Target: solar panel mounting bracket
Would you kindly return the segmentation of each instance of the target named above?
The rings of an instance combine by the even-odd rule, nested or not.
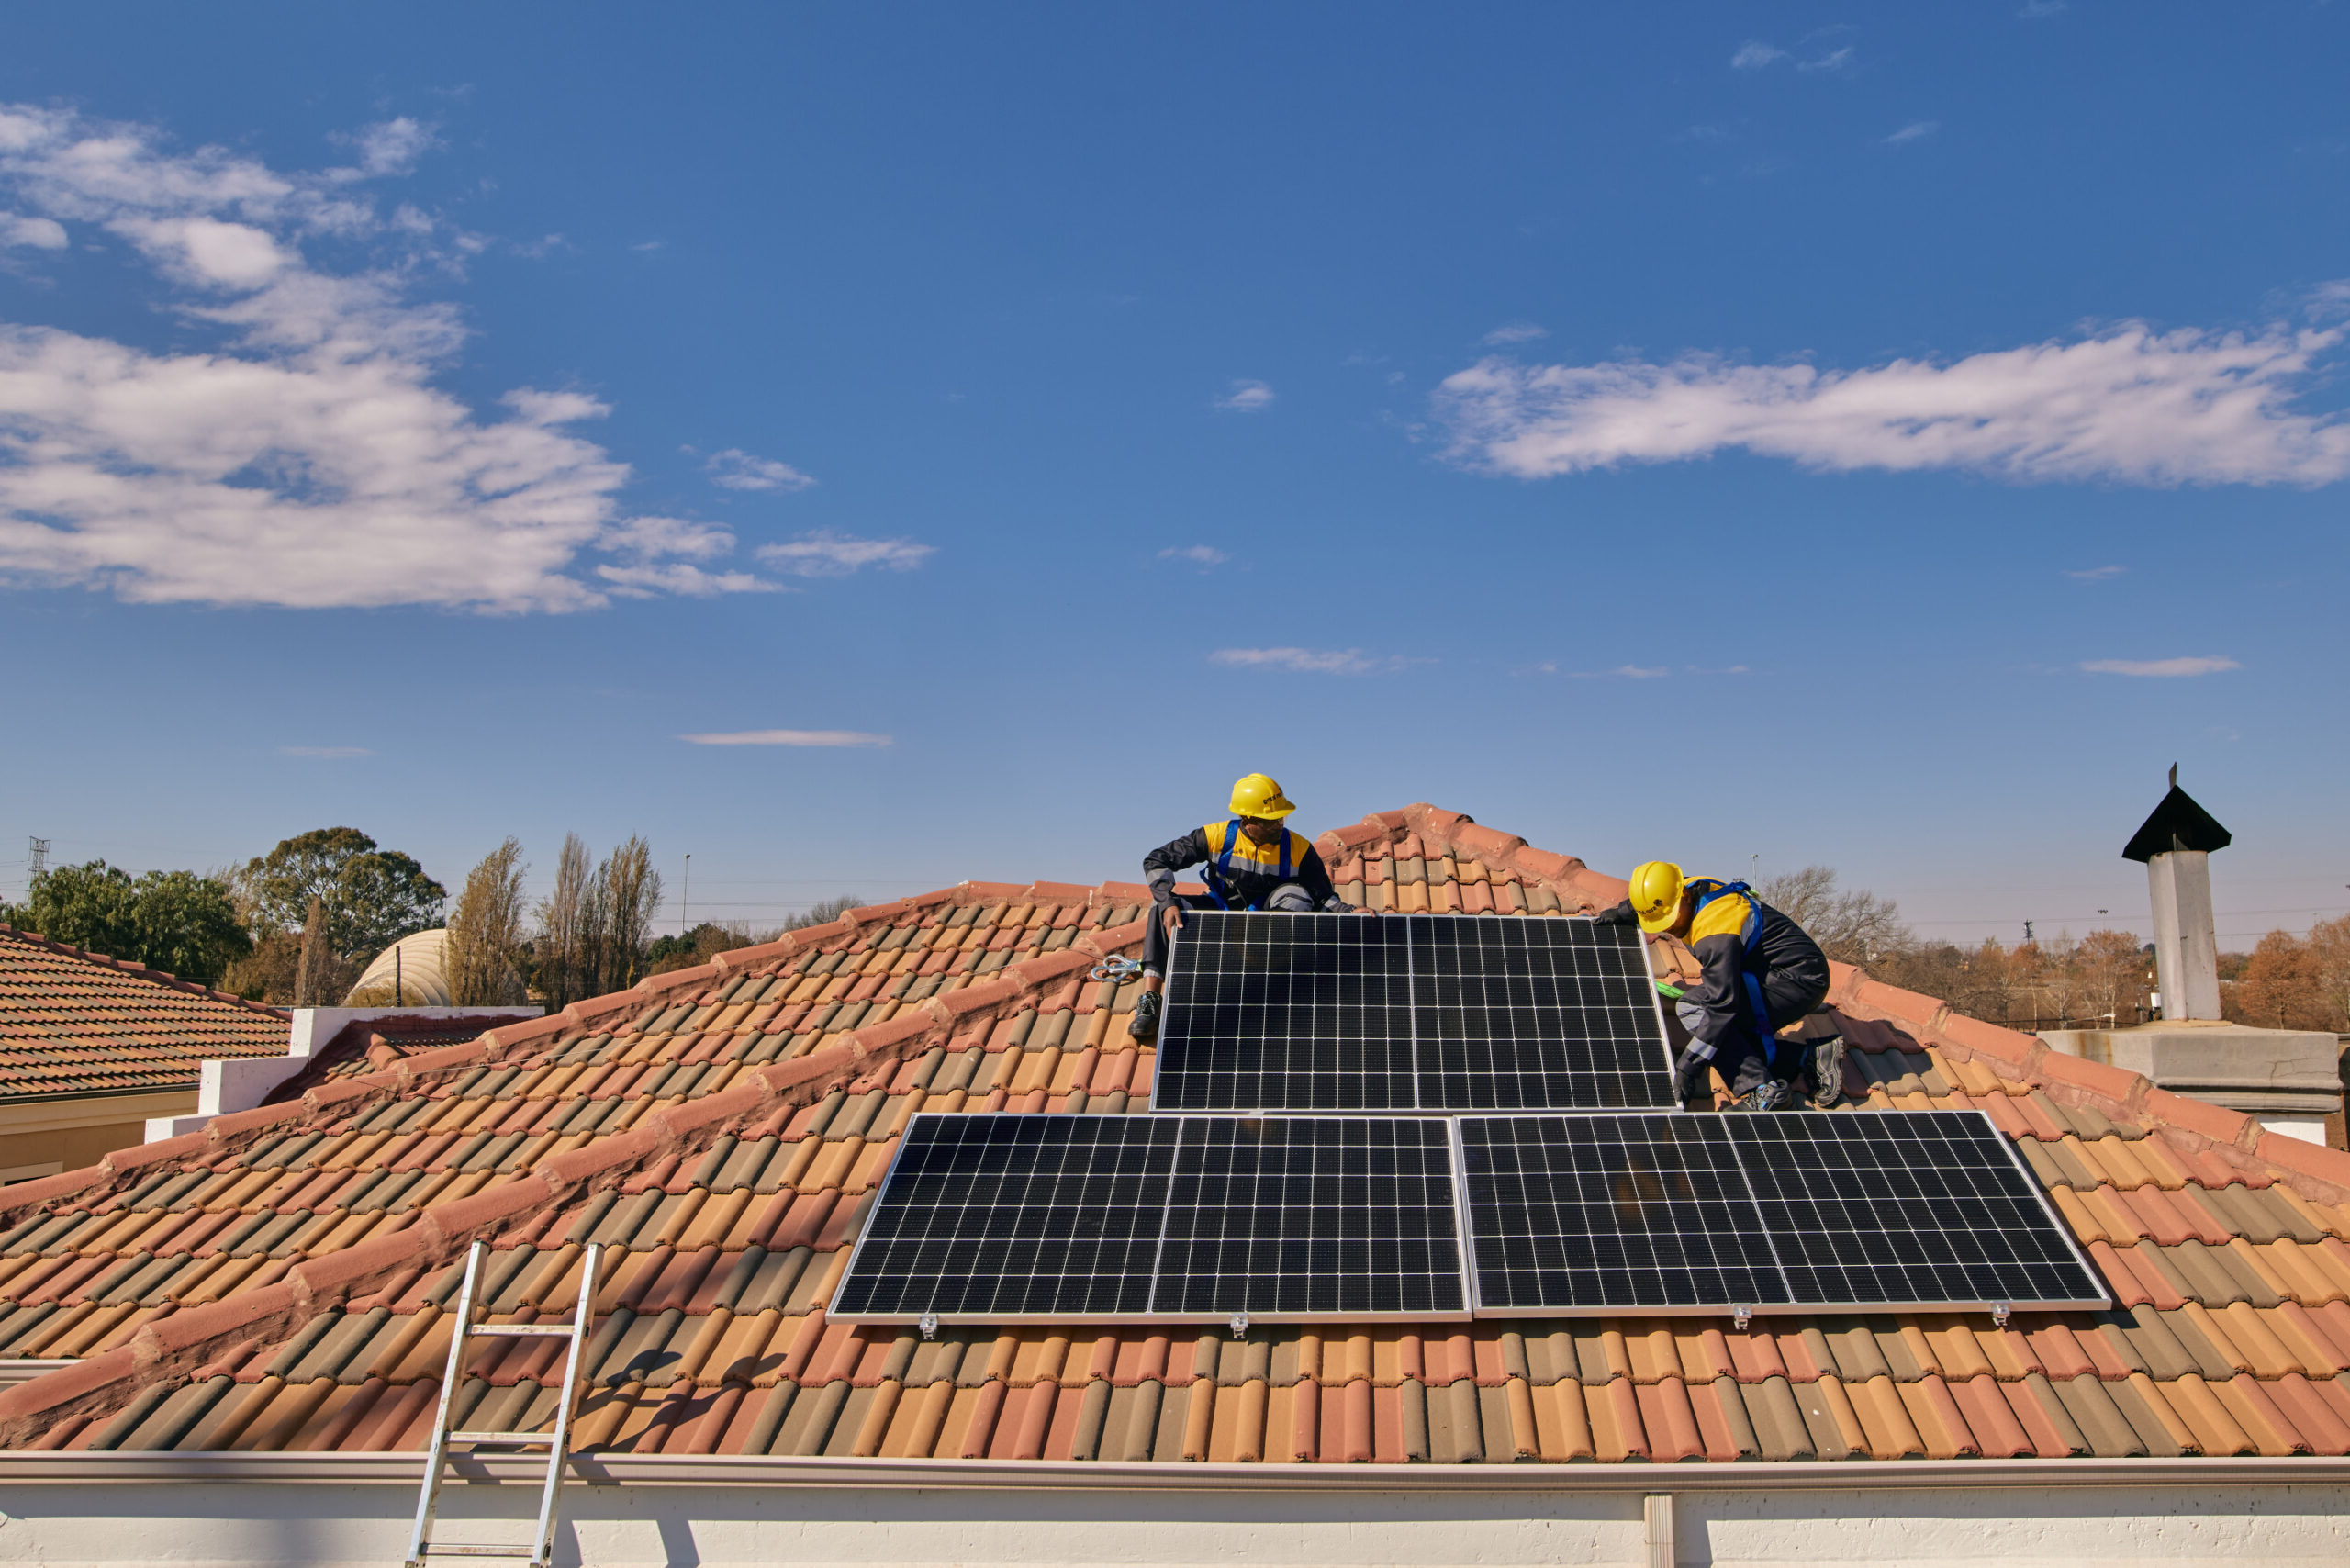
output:
[[[916,1324],[924,1341],[935,1340],[940,1320],[934,1311],[923,1314]]]
[[[1744,1332],[1750,1328],[1754,1316],[1753,1306],[1747,1305],[1739,1305],[1734,1310],[1733,1316],[1734,1327],[1738,1331]]]
[[[1245,1340],[1248,1333],[1249,1318],[1246,1311],[1234,1313],[1229,1319],[1229,1326],[1232,1338],[1236,1340]]]
[[[2009,1323],[2012,1311],[2009,1303],[1995,1303],[1992,1307],[1992,1317],[1995,1327],[2004,1329]]]

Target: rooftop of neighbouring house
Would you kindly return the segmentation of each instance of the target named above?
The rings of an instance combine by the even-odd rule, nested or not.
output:
[[[129,960],[112,958],[0,924],[0,1098],[77,1096],[192,1086],[203,1059],[285,1054],[290,1027],[287,1014]]]
[[[1754,1320],[1639,1317],[1249,1327],[1246,1338],[1163,1326],[904,1329],[829,1322],[824,1310],[898,1136],[916,1109],[1147,1111],[1154,1057],[1125,1036],[1133,988],[1088,981],[1088,968],[1140,942],[1143,887],[967,884],[848,915],[455,1047],[324,1061],[302,1096],[0,1194],[0,1357],[83,1359],[0,1394],[0,1448],[139,1450],[386,1450],[421,1448],[435,1406],[464,1249],[476,1237],[494,1248],[485,1289],[498,1317],[553,1317],[574,1306],[586,1247],[603,1246],[578,1447],[638,1454],[1277,1462],[1738,1461],[2350,1452],[2350,1156],[2302,1143],[1837,966],[1831,1000],[1852,1042],[1846,1090],[1868,1106],[1979,1106],[2012,1138],[2109,1284],[2113,1310],[2016,1315],[1823,1313]],[[1383,910],[1558,916],[1612,904],[1624,884],[1454,813],[1417,805],[1323,835],[1318,844],[1347,899]],[[494,1340],[456,1396],[463,1425],[509,1430],[548,1417],[559,1340]]]

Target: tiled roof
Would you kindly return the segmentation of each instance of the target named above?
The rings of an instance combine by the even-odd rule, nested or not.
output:
[[[1171,1327],[905,1330],[829,1322],[824,1308],[899,1132],[916,1109],[1145,1111],[1153,1058],[1125,1036],[1130,991],[1086,980],[1088,966],[1140,940],[1141,887],[970,884],[873,909],[457,1047],[341,1070],[290,1103],[218,1118],[204,1131],[0,1195],[0,1356],[89,1359],[0,1394],[0,1447],[383,1451],[420,1448],[437,1395],[463,1248],[478,1236],[496,1249],[487,1286],[497,1316],[552,1318],[572,1307],[586,1247],[604,1247],[580,1446],[634,1454],[1279,1462],[1738,1461],[2350,1452],[2350,1157],[2261,1132],[2256,1124],[1838,969],[1833,998],[1855,1043],[1846,1087],[1872,1106],[1981,1106],[2013,1138],[2108,1280],[2118,1307],[2106,1313],[1818,1315],[1733,1322],[1696,1318],[1251,1327],[1245,1339]],[[1623,885],[1446,812],[1413,806],[1320,840],[1348,896],[1378,907],[1550,914],[1612,902]],[[548,1414],[557,1340],[497,1340],[458,1394],[466,1426],[525,1428]]]
[[[205,1058],[284,1055],[288,1047],[288,1015],[132,962],[95,954],[0,924],[0,1097],[60,1096],[168,1089],[192,1085]]]

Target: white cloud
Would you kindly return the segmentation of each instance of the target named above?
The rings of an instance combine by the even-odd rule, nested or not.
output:
[[[1544,477],[1626,464],[1684,461],[1739,448],[1825,471],[1961,469],[2020,482],[2093,480],[2161,486],[2191,483],[2325,484],[2350,476],[2350,424],[2339,414],[2297,412],[2291,400],[2317,379],[2317,360],[2342,342],[2344,331],[2274,328],[2257,334],[2155,330],[2132,322],[2087,339],[1977,354],[1949,364],[1906,360],[1859,371],[1822,370],[1808,364],[1744,365],[1700,353],[1662,364],[1635,361],[1540,367],[1491,359],[1447,378],[1436,397],[1457,461],[1520,478]]]
[[[1627,664],[1603,671],[1562,669],[1556,661],[1546,661],[1530,666],[1530,672],[1550,675],[1559,675],[1574,679],[1622,678],[1644,680],[1667,678],[1671,673],[1670,666],[1641,666]],[[1744,673],[1743,666],[1737,666],[1729,671],[1693,671],[1693,673]]]
[[[1158,552],[1158,559],[1187,561],[1206,568],[1225,563],[1231,557],[1225,553],[1203,543],[1186,547],[1169,547]]]
[[[2123,574],[2128,568],[2119,565],[2108,565],[2091,568],[2067,571],[2065,575],[2076,580],[2087,581],[2100,581]]]
[[[68,246],[69,237],[63,226],[53,219],[43,218],[28,218],[0,210],[0,247],[27,247],[50,250],[62,250]]]
[[[766,586],[746,575],[679,567],[675,554],[706,561],[733,548],[724,530],[628,515],[617,500],[630,470],[598,445],[559,428],[608,411],[585,394],[518,388],[501,399],[511,416],[487,419],[432,381],[466,336],[453,308],[405,298],[405,278],[455,264],[478,244],[462,234],[436,252],[444,227],[410,208],[384,218],[347,170],[289,175],[219,148],[173,151],[152,128],[96,123],[64,111],[0,106],[0,190],[47,223],[83,222],[119,240],[176,289],[179,330],[205,341],[162,353],[40,325],[0,323],[0,582],[106,588],[126,600],[320,608],[421,603],[504,612],[590,608],[617,593],[736,591]],[[390,121],[361,137],[362,158],[381,172],[404,168],[430,141],[412,122]],[[303,245],[320,237],[376,255],[374,270],[336,273],[311,263]]]
[[[1228,666],[1305,673],[1352,675],[1395,670],[1418,661],[1392,656],[1383,658],[1367,655],[1360,649],[1315,650],[1297,647],[1269,647],[1265,648],[1229,648],[1218,650],[1209,655],[1211,662]]]
[[[319,760],[343,760],[359,758],[375,755],[371,748],[360,746],[325,746],[283,745],[278,748],[280,755]]]
[[[1734,69],[1751,70],[1763,68],[1787,57],[1787,50],[1758,40],[1747,40],[1732,56],[1730,63]]]
[[[401,117],[367,127],[356,138],[361,155],[361,173],[368,176],[398,176],[411,173],[423,153],[437,145],[430,130],[412,118]]]
[[[2147,661],[2108,659],[2083,662],[2079,667],[2085,671],[2143,678],[2170,678],[2191,677],[2242,668],[2237,661],[2222,656],[2184,656]]]
[[[756,456],[734,447],[713,454],[704,464],[705,472],[711,476],[712,483],[722,487],[740,490],[796,492],[816,486],[818,480],[781,461]]]
[[[822,529],[800,535],[792,541],[764,545],[755,552],[757,557],[801,577],[846,576],[867,566],[901,571],[917,568],[934,552],[936,547],[902,539],[865,539]]]
[[[2029,20],[2040,20],[2050,19],[2061,15],[2069,9],[2068,0],[2027,0],[2017,14],[2020,18]]]
[[[1232,390],[1226,395],[1215,400],[1214,407],[1229,411],[1252,412],[1262,410],[1274,401],[1276,395],[1268,384],[1255,379],[1237,379],[1232,384]]]
[[[1830,72],[1840,71],[1851,63],[1855,54],[1855,47],[1847,45],[1838,48],[1814,59],[1797,62],[1796,69],[1802,72]]]
[[[1621,678],[1634,679],[1651,679],[1667,678],[1671,672],[1668,666],[1639,666],[1628,664],[1617,666],[1609,673]]]
[[[1547,330],[1534,323],[1521,320],[1506,324],[1485,334],[1483,341],[1486,345],[1502,346],[1528,342],[1547,337]]]
[[[677,738],[697,745],[735,746],[744,745],[772,745],[807,747],[845,747],[888,746],[893,744],[891,736],[851,731],[818,731],[776,729],[736,732],[689,734]]]
[[[1911,122],[1884,139],[1886,145],[1898,145],[1930,137],[1939,130],[1939,121],[1927,120]]]

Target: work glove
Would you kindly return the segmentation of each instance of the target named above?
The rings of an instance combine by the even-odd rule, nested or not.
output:
[[[1375,913],[1364,907],[1352,905],[1335,895],[1324,902],[1321,907],[1322,913]]]
[[[1630,908],[1628,900],[1592,916],[1594,924],[1603,925],[1631,925],[1636,924],[1636,918]]]

